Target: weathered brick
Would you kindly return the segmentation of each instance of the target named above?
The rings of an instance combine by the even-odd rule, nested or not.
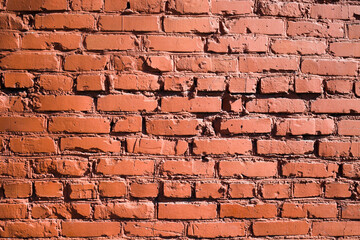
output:
[[[217,214],[217,205],[213,203],[181,203],[177,202],[177,203],[170,202],[168,203],[159,203],[158,208],[158,218],[161,219],[212,219],[216,218]]]
[[[146,45],[150,50],[157,51],[181,52],[202,52],[204,48],[204,44],[201,39],[200,37],[186,37],[180,36],[182,37],[172,36],[157,36],[153,35],[155,36],[147,36],[147,40]]]
[[[285,25],[283,20],[279,19],[271,19],[249,18],[241,18],[234,21],[232,21],[228,22],[229,28],[231,33],[237,33],[241,34],[250,33],[258,34],[279,35],[284,35],[285,31]]]
[[[35,28],[38,29],[76,29],[93,30],[95,27],[95,17],[89,14],[70,14],[54,13],[52,14],[41,15],[37,14],[35,17]]]
[[[155,16],[130,16],[110,15],[101,15],[99,19],[99,23],[98,23],[100,30],[105,31],[130,31],[149,32],[153,31],[158,32],[159,30],[159,17]]]
[[[267,162],[259,161],[255,162],[247,161],[226,161],[224,160],[219,163],[219,174],[223,177],[241,176],[250,177],[269,177],[276,176],[277,174],[277,163],[275,162]]]

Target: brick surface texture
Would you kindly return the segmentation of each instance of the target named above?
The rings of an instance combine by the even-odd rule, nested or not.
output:
[[[259,239],[312,239],[343,240],[360,239],[360,0],[54,0],[0,0],[0,239]]]

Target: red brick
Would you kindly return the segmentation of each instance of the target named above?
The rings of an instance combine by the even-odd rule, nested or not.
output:
[[[67,1],[65,0],[52,1],[50,0],[31,0],[27,1],[23,0],[9,0],[7,3],[7,10],[12,11],[34,11],[55,10],[67,10]]]
[[[36,111],[40,112],[44,112],[51,111],[49,112],[58,111],[91,111],[93,108],[93,100],[91,97],[85,96],[67,96],[63,95],[59,96],[53,95],[37,95],[34,100],[35,100],[35,105]]]
[[[184,231],[184,227],[183,223],[177,222],[165,222],[161,221],[163,222],[126,222],[124,228],[125,234],[129,236],[150,237],[178,237],[182,236]]]
[[[87,35],[85,41],[86,49],[91,50],[131,50],[135,48],[135,43],[133,38],[129,35],[116,35],[110,34],[106,35],[100,34],[94,34],[90,35]]]
[[[19,47],[19,36],[17,33],[7,32],[4,32],[0,33],[0,49],[5,50],[9,50],[18,49]]]
[[[159,82],[158,81],[158,76],[149,74],[145,75],[123,74],[120,75],[112,76],[112,80],[114,89],[133,90],[137,90],[152,91],[159,90],[160,86]]]
[[[217,204],[211,203],[198,203],[194,202],[190,203],[183,203],[179,202],[175,203],[172,202],[168,203],[158,203],[158,218],[161,219],[213,219],[217,217]]]
[[[165,76],[163,82],[164,80],[164,90],[167,91],[182,91],[180,92],[188,91],[192,88],[194,84],[194,80],[192,77],[180,76]]]
[[[242,36],[240,37],[220,37],[215,40],[208,39],[207,47],[207,51],[214,52],[223,53],[227,53],[260,52],[267,52],[268,48],[268,38],[265,36],[255,36],[257,37],[249,36]],[[238,1],[241,2],[243,1]]]
[[[173,71],[173,63],[172,59],[168,56],[150,56],[146,59],[145,63],[148,68],[150,68],[150,70],[160,72],[168,72]]]
[[[111,203],[100,205],[95,205],[94,218],[97,219],[120,219],[124,218],[139,219],[149,219],[154,218],[154,204],[151,202],[120,202],[118,203]]]
[[[315,183],[309,182],[307,183],[294,183],[294,189],[293,196],[296,197],[304,198],[305,197],[315,197],[320,196],[321,192],[321,187],[319,183]]]
[[[146,131],[148,134],[157,135],[182,136],[185,135],[197,135],[199,132],[199,127],[200,121],[195,119],[148,119],[146,122]]]
[[[190,198],[191,196],[192,189],[190,184],[187,182],[181,182],[169,181],[165,181],[163,185],[163,195],[168,198]]]
[[[74,33],[69,34],[63,33],[28,33],[23,36],[22,41],[22,49],[49,50],[66,50],[64,51],[79,49],[81,44],[81,35]]]
[[[354,42],[332,42],[334,43],[330,43],[330,50],[335,56],[348,57],[360,57],[360,43]]]
[[[116,175],[127,176],[127,175],[131,176],[135,176],[140,175],[138,176],[147,175],[153,175],[154,173],[154,160],[141,160],[129,159],[125,158],[120,160],[112,159],[101,159],[97,162],[96,167],[96,172],[107,176]]]
[[[95,27],[95,17],[89,14],[68,14],[58,13],[54,13],[52,14],[40,15],[36,15],[35,18],[35,28],[38,29],[75,29],[82,29],[93,30]]]
[[[9,204],[4,203],[0,204],[0,219],[21,219],[26,218],[27,214],[27,205],[25,204],[18,204],[20,203],[13,204]]]
[[[161,139],[139,138],[127,138],[126,140],[127,150],[128,152],[133,153],[149,154],[164,155],[180,155],[184,154],[187,149],[187,146],[186,147],[182,146],[182,142],[187,144],[186,142],[181,140],[175,141]]]
[[[103,6],[103,1],[101,0],[71,0],[71,8],[76,11],[82,10],[85,11],[98,11],[102,10]]]
[[[71,221],[73,222],[62,222],[62,232],[63,236],[68,237],[108,237],[117,236],[119,235],[121,231],[121,227],[120,223],[116,222],[77,222]]]
[[[221,110],[221,99],[218,97],[194,97],[196,98],[180,97],[174,96],[172,97],[166,97],[162,98],[161,103],[161,108],[162,112],[220,112]]]
[[[327,44],[323,41],[317,41],[295,40],[290,40],[278,39],[280,40],[276,40],[271,44],[271,48],[275,53],[282,54],[293,54],[310,55],[314,54],[318,55],[325,54],[325,51],[327,47]]]
[[[325,186],[325,197],[328,198],[347,198],[351,197],[350,184],[348,183],[332,182],[334,183],[327,183]]]
[[[290,203],[284,203],[282,207],[281,215],[282,217],[291,218],[306,218],[304,217],[311,218],[336,218],[337,216],[337,207],[336,203],[332,203],[328,204],[324,203],[315,204],[309,203],[310,204]]]
[[[336,236],[340,237],[349,236],[356,236],[360,235],[360,222],[356,221],[349,221],[343,222],[341,221],[337,222],[333,221],[329,222],[313,222],[312,235],[315,236]]]
[[[63,137],[65,138],[61,138],[60,145],[61,150],[63,151],[67,150],[72,151],[95,152],[120,152],[121,150],[121,142],[108,137]]]
[[[236,20],[228,22],[229,28],[231,33],[237,33],[242,34],[249,33],[258,34],[279,35],[283,35],[285,32],[285,25],[283,20],[279,19],[267,19],[247,18],[241,18]]]
[[[192,160],[187,161],[181,160],[165,160],[161,168],[161,171],[162,175],[166,175],[170,176],[175,175],[197,175],[206,177],[210,177],[214,176],[214,171],[215,165],[214,161],[210,161]]]
[[[360,95],[360,82],[355,82],[355,84],[354,89],[355,87],[354,91],[356,96],[359,97]]]
[[[17,96],[0,96],[0,112],[7,112],[5,111],[14,112],[24,112],[27,107],[28,103],[24,98]]]
[[[253,12],[253,8],[254,4],[252,1],[241,1],[233,0],[235,1],[221,0],[215,0],[213,1],[212,2],[212,7],[211,12],[217,14],[237,14],[235,15],[242,14],[249,14]]]
[[[267,118],[260,118],[258,119],[254,118],[250,118],[248,119],[223,119],[221,122],[220,126],[220,130],[222,133],[229,134],[233,134],[252,133],[270,133],[271,131],[272,122],[271,119]]]
[[[335,37],[340,38],[344,37],[344,24],[342,23],[320,23],[301,21],[294,22],[292,21],[288,21],[287,35],[292,36],[298,36],[319,37]]]
[[[298,93],[323,93],[322,86],[323,79],[318,77],[312,77],[308,76],[310,77],[295,77],[295,92]]]
[[[30,88],[34,86],[34,82],[33,80],[34,76],[33,75],[26,72],[5,72],[3,76],[5,89],[6,88]]]
[[[54,91],[71,91],[73,86],[73,82],[72,78],[69,77],[64,75],[52,75],[42,74],[40,77],[38,82],[41,88],[45,90]]]
[[[0,175],[2,176],[21,177],[23,178],[26,177],[28,169],[24,161],[18,161],[9,159],[7,160],[0,160]]]
[[[86,218],[90,218],[91,212],[91,205],[87,203],[73,203],[71,204],[67,203],[63,204],[59,204],[55,203],[56,204],[47,204],[33,205],[32,210],[32,218],[37,219],[44,219],[48,218],[55,219],[63,219],[82,218],[82,219]]]
[[[15,116],[11,117],[10,115],[9,117],[3,116],[5,117],[0,117],[0,131],[3,132],[43,132],[45,129],[45,123],[44,118],[31,116],[25,117]]]
[[[254,197],[255,189],[255,185],[252,183],[245,183],[239,182],[241,183],[230,183],[229,186],[229,194],[231,198],[250,198]]]
[[[18,52],[12,53],[0,59],[0,67],[3,69],[28,70],[32,70],[45,71],[47,70],[52,71],[56,71],[60,68],[60,63],[59,58],[55,54],[39,53]]]
[[[204,33],[212,33],[217,31],[219,27],[219,23],[217,19],[215,18],[207,18],[203,17],[199,18],[189,17],[165,17],[163,21],[164,21],[164,28],[165,32],[178,32],[185,33],[189,32]]]
[[[143,60],[139,59],[135,59],[135,57],[129,56],[125,56],[117,55],[119,56],[114,56],[114,68],[115,70],[124,71],[129,71],[138,70],[138,69],[142,70],[142,66],[138,66],[141,65],[143,65]]]
[[[232,93],[256,93],[257,81],[258,81],[257,78],[241,78],[233,77],[229,79],[229,91]]]
[[[360,39],[360,24],[352,24],[348,25],[348,37],[351,39]]]
[[[328,60],[325,59],[306,59],[302,61],[301,67],[301,71],[304,73],[314,74],[321,75],[337,75],[354,76],[357,74],[357,70],[358,66],[357,62],[351,61]]]
[[[51,198],[52,197],[62,197],[63,195],[63,190],[62,183],[53,181],[49,181],[47,182],[35,182],[34,187],[35,185],[35,194],[39,197]]]
[[[113,95],[99,96],[97,103],[97,110],[102,111],[119,111],[132,112],[143,111],[150,112],[156,109],[158,104],[156,99],[153,97],[147,97],[143,95],[127,94],[123,94],[121,95]]]
[[[338,122],[338,132],[340,135],[353,136],[360,135],[360,121],[356,120],[342,120]]]
[[[257,222],[253,223],[253,231],[255,236],[267,236],[288,235],[307,235],[310,228],[310,224],[308,222],[298,220],[300,221],[281,221],[261,222]]]
[[[196,198],[211,198],[213,199],[222,198],[225,196],[226,188],[221,183],[217,182],[212,183],[202,182],[197,182],[195,188],[195,192]]]
[[[303,100],[299,99],[276,98],[275,98],[271,98],[267,99],[253,99],[246,103],[246,110],[250,112],[263,113],[303,113],[306,109],[305,103]]]
[[[228,102],[225,101],[227,99],[224,99],[224,103],[224,104],[228,104],[223,107],[226,108],[230,111],[235,112],[243,112],[245,109],[244,105],[243,107],[243,102],[242,98],[238,97],[238,98],[231,99],[230,98]],[[228,106],[229,105],[231,106]]]
[[[242,205],[238,203],[221,203],[220,208],[220,218],[228,218],[226,217],[235,218],[272,218],[276,217],[277,213],[277,209],[276,205],[272,204],[266,204],[246,205]]]
[[[247,139],[195,139],[194,142],[193,152],[197,155],[204,154],[245,154],[245,155],[249,154],[252,150],[252,144],[251,140]]]
[[[134,31],[149,32],[153,31],[158,32],[159,30],[159,17],[155,16],[140,16],[106,15],[101,15],[99,19],[99,26],[100,30],[105,31]]]
[[[181,13],[192,13],[197,14],[204,13],[208,14],[209,10],[209,2],[206,0],[189,0],[185,2],[184,2],[181,0],[170,0],[169,3],[168,8],[169,6],[169,10],[175,11]]]
[[[359,178],[360,176],[360,164],[358,163],[346,163],[342,165],[342,175],[349,178]]]
[[[115,182],[103,181],[99,183],[99,195],[102,197],[112,197],[118,198],[116,197],[121,197],[125,196],[126,192],[126,184],[123,182]]]
[[[306,140],[301,141],[291,140],[284,141],[278,140],[258,140],[257,143],[257,148],[258,154],[287,154],[285,155],[292,154],[299,155],[308,153],[312,153],[314,150],[314,141]]]
[[[89,71],[104,70],[108,62],[108,57],[106,56],[94,55],[69,55],[65,57],[65,60],[64,69],[68,71]]]
[[[296,57],[240,57],[239,60],[239,70],[242,72],[254,72],[275,71],[294,71],[298,70],[299,64],[299,59]]]
[[[159,188],[158,183],[132,183],[130,186],[130,194],[132,197],[141,198],[153,198],[157,197],[159,192]]]
[[[357,148],[359,144],[356,142],[352,143],[350,142],[330,141],[324,141],[319,143],[319,155],[323,157],[349,157],[353,150],[357,154],[353,156],[359,155],[359,153],[353,149],[352,150],[353,147]]]
[[[199,77],[201,78],[197,78],[197,84],[196,89],[199,91],[224,91],[226,87],[225,80],[223,77]]]
[[[285,183],[276,183],[272,184],[270,183],[268,184],[263,184],[262,188],[261,189],[262,197],[266,199],[282,199],[289,198],[290,196],[290,185]]]
[[[48,238],[52,237],[56,238],[58,236],[57,223],[53,222],[43,222],[28,221],[24,222],[9,222],[3,223],[2,231],[0,231],[0,237],[5,238]]]
[[[140,116],[122,116],[116,120],[114,127],[113,126],[112,132],[141,132],[142,130],[142,117]]]
[[[269,177],[276,176],[277,174],[277,163],[275,162],[268,162],[258,161],[254,162],[250,161],[228,161],[222,160],[219,164],[219,174],[223,177],[241,176],[250,177]]]
[[[56,151],[54,140],[48,137],[15,137],[10,139],[10,145],[9,143],[10,148],[13,152],[25,154],[40,153],[55,153]]]
[[[193,237],[200,238],[209,238],[228,237],[232,237],[245,236],[245,223],[241,222],[200,222],[196,223],[190,223],[188,230],[188,235]]]
[[[32,184],[29,182],[21,182],[11,181],[13,182],[4,183],[3,186],[4,194],[6,198],[27,198],[31,196],[32,192]]]
[[[260,1],[259,8],[260,13],[261,11],[261,15],[279,16],[294,17],[303,17],[305,13],[304,8],[301,4],[294,2],[276,2],[264,1]]]
[[[311,6],[310,10],[310,14],[311,18],[328,19],[347,19],[350,17],[349,14],[349,8],[350,7],[341,5],[325,4],[315,4]]]
[[[202,52],[204,49],[204,44],[201,39],[200,37],[188,37],[166,36],[157,36],[153,35],[155,36],[147,36],[146,43],[146,45],[150,50],[155,51],[181,52]]]
[[[187,71],[203,73],[206,72],[215,72],[213,73],[224,72],[226,73],[231,72],[237,72],[237,68],[238,64],[237,59],[232,57],[221,57],[223,58],[215,57],[196,57],[193,56],[189,57],[179,57],[176,63],[176,67],[178,71]]]
[[[149,1],[135,0],[124,1],[114,0],[105,0],[105,11],[124,11],[127,7],[127,2],[131,3],[130,4],[130,9],[133,11],[139,12],[154,13],[158,13],[163,10],[162,1],[160,0],[147,0]]]
[[[331,119],[309,118],[300,118],[298,119],[281,119],[276,125],[276,134],[281,136],[290,135],[326,135],[334,133],[335,126],[334,121]]]
[[[94,183],[90,183],[81,182],[77,183],[71,183],[69,186],[69,195],[70,199],[92,199],[96,198],[96,191],[95,187],[96,187]]]
[[[48,124],[48,128],[50,132],[57,132],[80,133],[110,133],[110,121],[105,118],[99,118],[91,117],[87,118],[73,117],[52,117]]]
[[[327,81],[326,82],[326,88],[327,92],[334,94],[340,93],[341,94],[350,94],[353,90],[353,81],[349,80],[329,80]]]
[[[21,17],[14,14],[1,14],[0,17],[0,29],[15,30],[28,30],[28,26],[24,24],[24,23]]]
[[[311,105],[311,111],[315,113],[359,113],[360,111],[360,101],[357,99],[318,99],[314,101],[313,101]]]
[[[77,91],[105,91],[105,80],[106,80],[105,76],[101,75],[79,75],[77,79],[76,78],[77,84]]]
[[[282,165],[282,175],[290,177],[303,177],[307,178],[308,177],[319,178],[336,177],[336,175],[338,171],[338,165],[333,163],[328,163],[308,162],[287,162]]]
[[[342,212],[341,210],[342,215],[340,216],[344,219],[360,219],[360,205],[358,204],[347,204],[349,205],[342,206]]]
[[[64,159],[37,159],[34,164],[34,172],[37,174],[52,174],[56,176],[60,176],[79,177],[84,176],[89,167],[88,165],[88,161],[83,159],[76,159],[72,160]]]
[[[269,77],[261,78],[260,87],[260,89],[261,93],[265,94],[282,93],[288,93],[292,88],[291,78],[286,76],[282,76],[278,77]]]

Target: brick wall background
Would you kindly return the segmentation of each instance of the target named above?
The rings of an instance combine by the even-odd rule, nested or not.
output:
[[[53,0],[0,0],[0,68],[1,76],[0,117],[1,145],[0,176],[0,238],[98,238],[135,239],[251,238],[262,239],[266,237],[289,238],[354,239],[360,236],[360,161],[360,92],[359,69],[360,47],[360,5],[359,1],[173,0]]]

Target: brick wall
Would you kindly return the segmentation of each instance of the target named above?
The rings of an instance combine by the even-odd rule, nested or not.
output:
[[[223,237],[239,239],[293,236],[288,238],[354,239],[360,236],[360,139],[360,86],[359,75],[360,41],[360,1],[342,1],[190,0],[124,0],[0,0],[0,71],[1,75],[0,118],[0,238],[85,238],[148,239],[177,238],[186,239]]]

